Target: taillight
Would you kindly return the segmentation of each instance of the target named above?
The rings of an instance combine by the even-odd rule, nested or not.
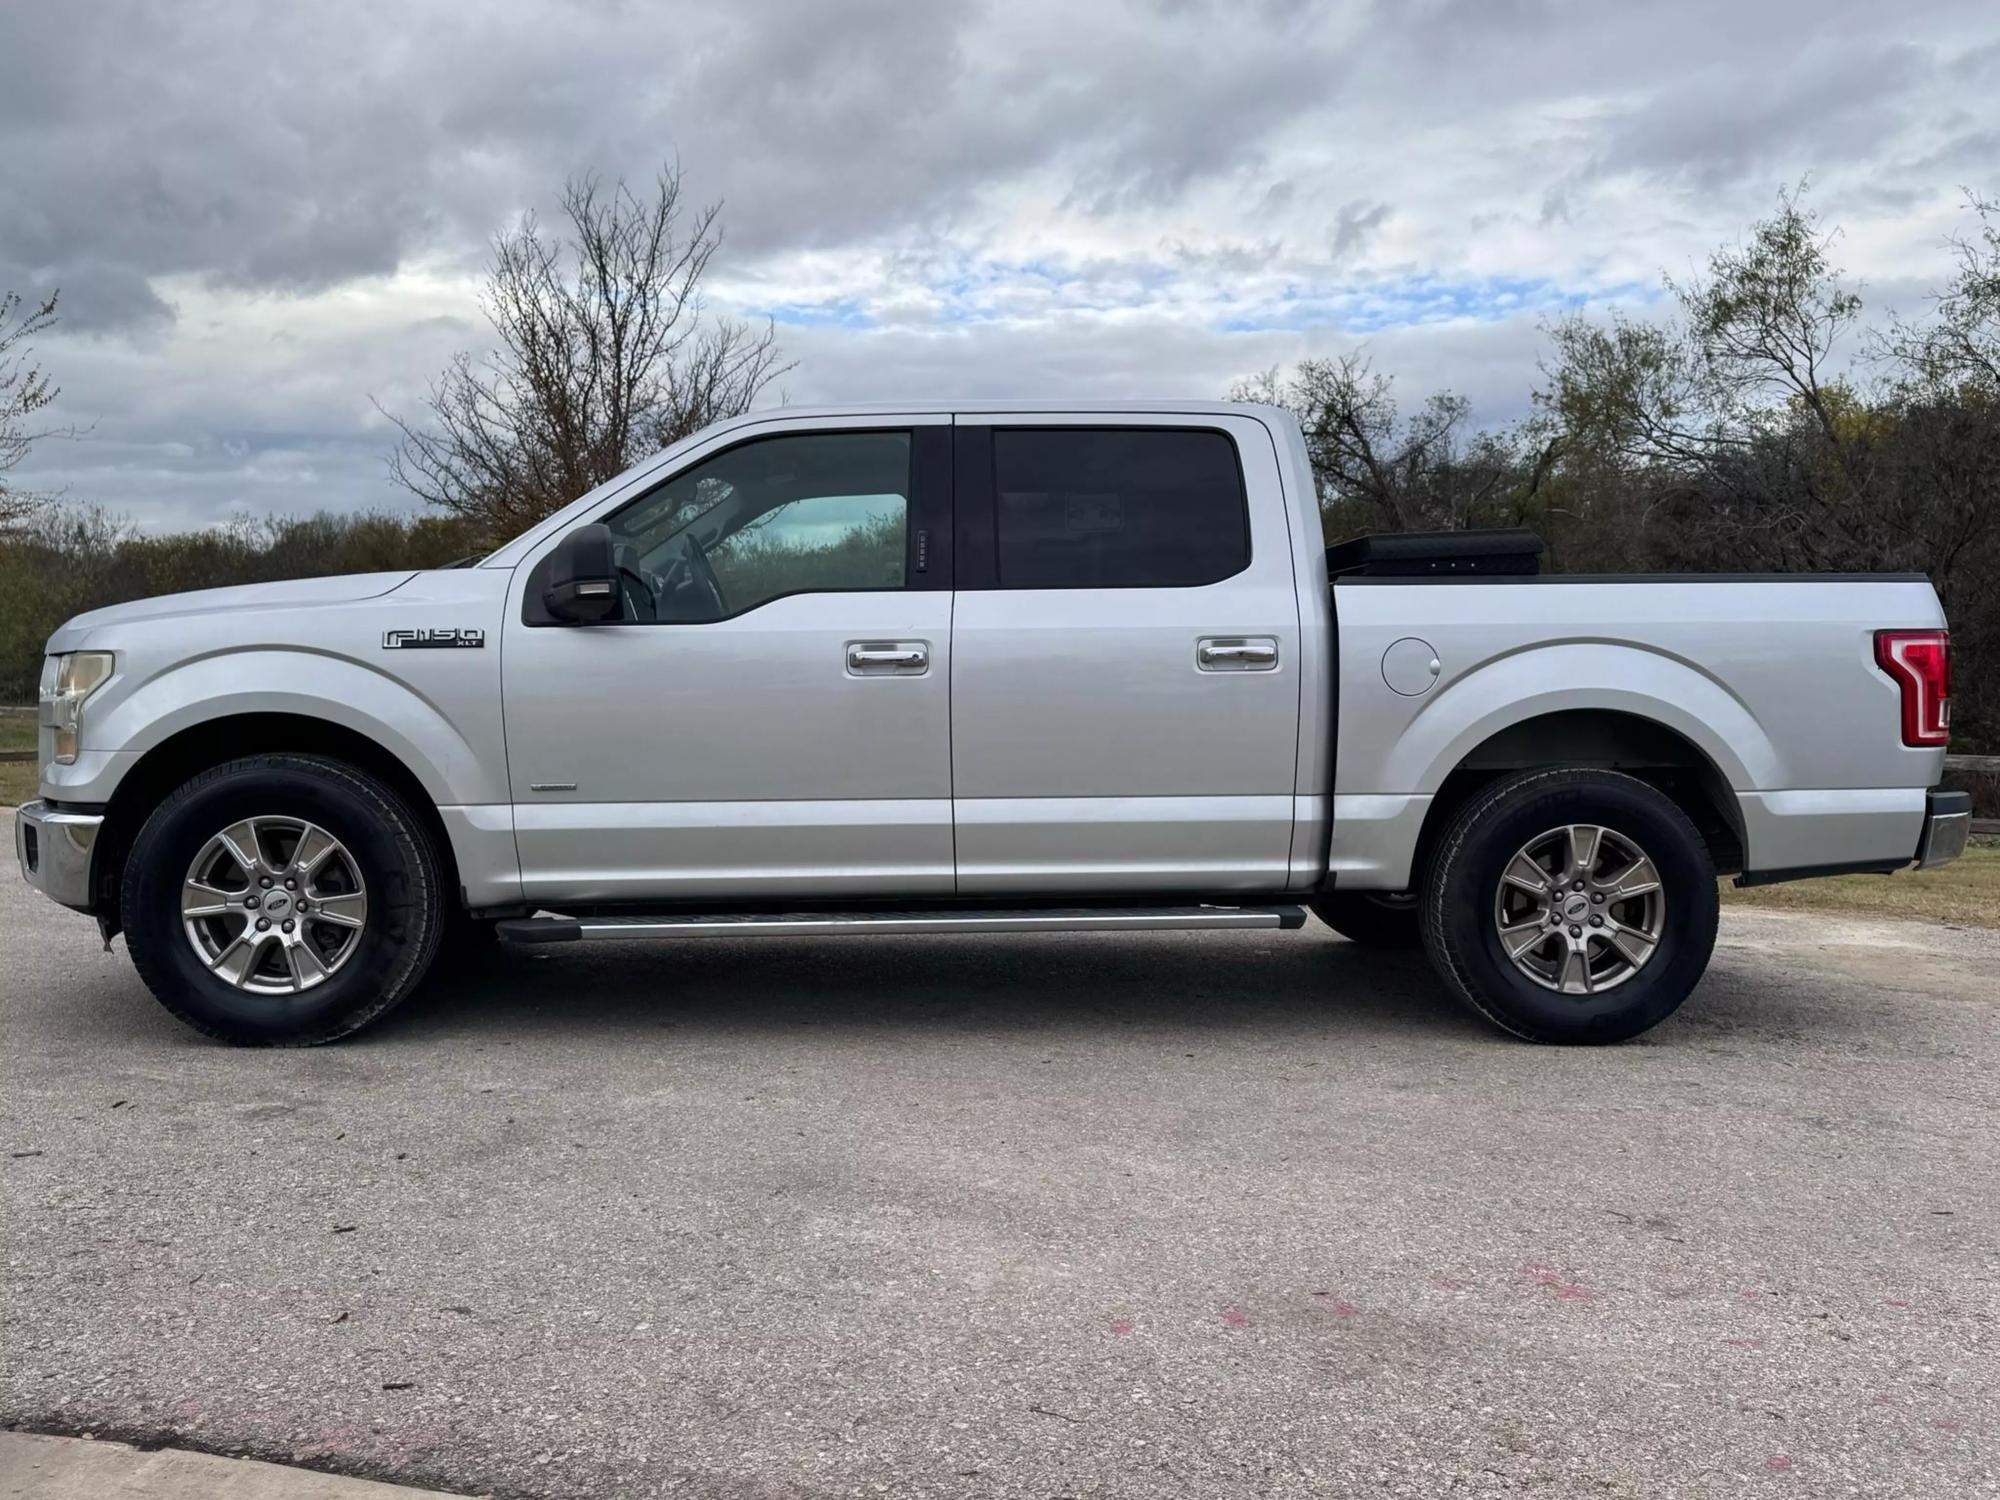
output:
[[[1901,691],[1902,742],[1918,747],[1944,746],[1949,739],[1949,632],[1942,630],[1881,630],[1875,636],[1877,664],[1897,682]]]

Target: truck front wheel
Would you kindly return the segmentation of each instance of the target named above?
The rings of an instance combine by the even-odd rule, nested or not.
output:
[[[1419,912],[1426,948],[1446,983],[1474,1010],[1517,1036],[1540,1042],[1589,1044],[1624,1041],[1660,1023],[1682,1003],[1706,968],[1715,940],[1719,907],[1714,867],[1698,830],[1673,801],[1647,783],[1613,771],[1567,769],[1530,772],[1498,782],[1473,799],[1442,840],[1428,869]]]
[[[353,766],[311,756],[269,753],[232,761],[201,772],[167,797],[142,827],[125,866],[120,907],[129,950],[141,977],[168,1011],[208,1035],[239,1045],[311,1045],[340,1038],[375,1020],[409,994],[431,962],[443,924],[439,865],[421,824],[395,791]]]

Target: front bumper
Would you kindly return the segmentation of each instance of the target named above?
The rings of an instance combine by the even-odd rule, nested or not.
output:
[[[1921,869],[1939,866],[1958,858],[1965,850],[1971,827],[1971,800],[1968,791],[1929,790],[1926,815],[1916,855],[1916,867]]]
[[[92,865],[97,839],[103,823],[102,815],[61,811],[40,800],[20,805],[15,816],[15,849],[24,880],[60,904],[86,913],[93,909]]]

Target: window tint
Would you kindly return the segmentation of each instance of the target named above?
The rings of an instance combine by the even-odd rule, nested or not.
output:
[[[1219,432],[1164,429],[996,428],[993,433],[998,583],[1004,588],[1155,587],[1202,585],[1231,576],[1249,565],[1249,530],[1242,478],[1232,440]]]
[[[613,537],[651,595],[651,619],[689,623],[725,618],[790,593],[894,589],[904,587],[910,484],[910,437],[903,432],[793,434],[754,441],[727,451],[657,488],[609,520]]]

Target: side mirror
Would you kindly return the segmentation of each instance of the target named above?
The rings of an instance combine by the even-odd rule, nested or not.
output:
[[[620,582],[610,528],[601,522],[581,526],[564,536],[550,557],[548,580],[542,596],[545,607],[551,617],[569,623],[594,623],[618,617],[621,612]]]

